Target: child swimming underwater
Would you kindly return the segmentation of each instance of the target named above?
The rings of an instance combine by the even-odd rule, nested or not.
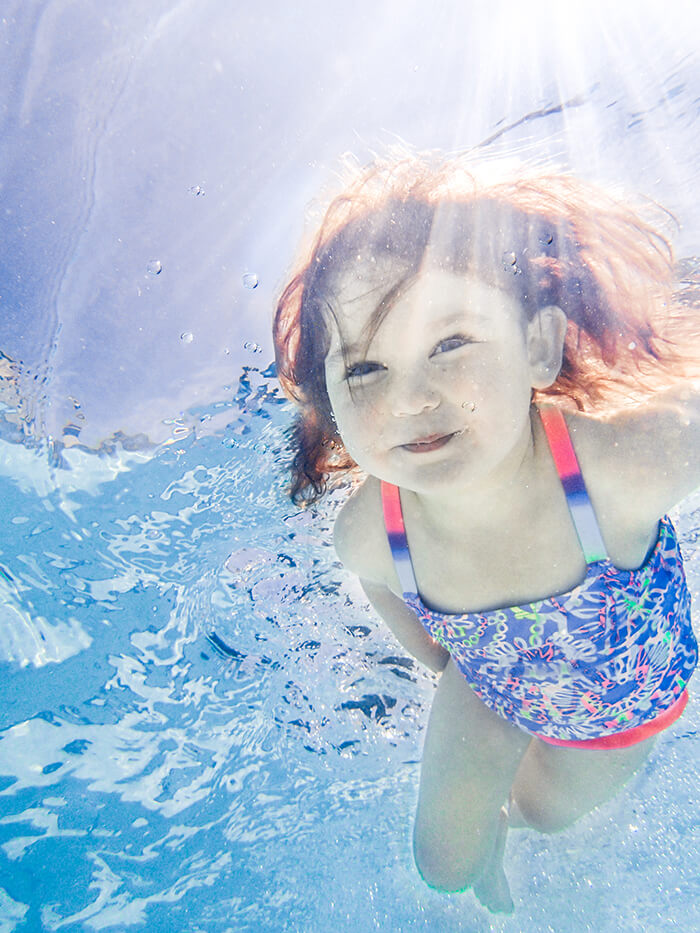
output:
[[[425,741],[414,835],[415,862],[426,883],[444,891],[472,890],[490,911],[513,909],[502,860],[508,826],[529,826],[546,833],[563,829],[613,795],[648,756],[657,734],[681,716],[698,656],[681,556],[667,511],[700,483],[700,404],[696,320],[672,298],[673,264],[667,241],[636,214],[603,192],[563,174],[520,172],[484,179],[485,168],[462,160],[412,157],[377,162],[357,175],[329,207],[318,235],[278,301],[274,330],[279,380],[298,405],[292,490],[296,502],[314,501],[331,479],[358,468],[367,476],[338,513],[335,547],[343,565],[359,576],[369,601],[409,653],[440,675]]]

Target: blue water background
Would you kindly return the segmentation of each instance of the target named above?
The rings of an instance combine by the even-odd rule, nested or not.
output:
[[[411,862],[410,827],[416,799],[421,743],[435,680],[409,659],[371,615],[357,586],[338,566],[328,540],[338,496],[317,513],[299,513],[287,505],[278,458],[289,414],[269,378],[254,369],[242,380],[223,437],[188,438],[142,463],[121,452],[70,468],[48,464],[45,450],[33,451],[16,479],[4,478],[2,491],[14,504],[3,542],[4,634],[15,633],[14,651],[46,662],[3,665],[0,816],[1,929],[284,930],[615,930],[664,931],[699,921],[697,818],[698,702],[662,739],[643,770],[620,796],[564,834],[549,838],[525,831],[511,833],[506,862],[518,911],[512,919],[491,919],[469,896],[441,896],[422,885]],[[700,502],[679,517],[695,597],[700,577]],[[50,468],[52,488],[37,496]]]
[[[513,918],[493,918],[467,895],[441,896],[420,883],[409,851],[422,741],[435,679],[409,659],[371,613],[357,584],[339,567],[329,541],[342,490],[314,511],[298,512],[285,497],[285,431],[292,417],[270,370],[269,316],[311,196],[332,174],[337,154],[349,148],[361,154],[400,135],[417,146],[469,147],[493,138],[483,151],[555,162],[659,199],[676,213],[678,254],[687,260],[700,254],[695,192],[700,168],[698,59],[693,5],[590,5],[559,42],[534,45],[541,9],[562,5],[357,3],[349,13],[316,1],[249,10],[227,3],[128,2],[106,12],[98,3],[5,3],[1,16],[3,103],[0,148],[4,244],[0,272],[0,506],[0,930],[266,930],[665,931],[700,928],[697,698],[623,793],[565,833],[549,838],[521,830],[510,835],[505,862],[517,907]],[[676,514],[695,601],[700,589],[700,499],[694,497]]]

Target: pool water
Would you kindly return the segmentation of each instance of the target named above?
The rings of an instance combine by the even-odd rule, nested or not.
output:
[[[349,149],[362,161],[400,139],[419,149],[461,150],[564,168],[667,206],[684,289],[696,294],[700,280],[700,226],[695,205],[700,169],[700,62],[695,1],[591,0],[427,4],[421,0],[358,0],[347,10],[322,0],[233,5],[214,0],[126,0],[109,6],[89,0],[4,0],[0,18],[0,200],[3,240],[0,264],[0,932],[146,930],[150,933],[445,931],[524,933],[656,933],[700,929],[700,842],[697,829],[700,707],[694,682],[685,716],[662,736],[645,766],[614,800],[555,837],[512,831],[504,860],[516,907],[513,917],[491,916],[470,895],[442,895],[423,885],[412,862],[411,840],[423,739],[436,678],[406,656],[334,556],[330,532],[344,489],[307,512],[293,508],[286,495],[286,434],[293,416],[275,381],[270,334],[271,312],[314,195],[335,177],[339,155]],[[698,618],[700,583],[700,495],[675,512]]]
[[[595,931],[693,929],[700,921],[697,813],[698,703],[693,698],[685,715],[661,740],[643,770],[617,798],[567,832],[548,838],[524,830],[510,833],[506,860],[517,912],[509,918],[491,917],[469,895],[441,895],[422,885],[412,864],[410,838],[423,733],[435,680],[405,654],[370,612],[356,583],[341,569],[328,542],[340,491],[319,511],[298,512],[286,500],[283,464],[289,413],[270,371],[249,367],[228,399],[192,414],[201,423],[225,408],[228,425],[213,436],[188,435],[147,453],[115,449],[101,454],[2,444],[2,497],[8,517],[2,541],[3,645],[0,757],[0,930],[412,930]],[[694,594],[700,579],[700,501],[677,516]]]

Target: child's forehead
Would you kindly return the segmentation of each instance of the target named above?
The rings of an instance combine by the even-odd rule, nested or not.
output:
[[[399,328],[410,319],[412,326],[422,321],[426,327],[437,326],[448,321],[461,321],[469,325],[480,326],[504,315],[510,318],[523,319],[522,308],[514,296],[483,279],[471,274],[455,272],[430,263],[418,271],[390,269],[381,269],[378,262],[373,270],[347,270],[341,280],[333,303],[335,323],[335,342],[354,345],[363,334],[367,334],[382,308],[378,332],[390,321]]]
[[[379,260],[375,263],[363,263],[345,269],[337,284],[334,305],[343,317],[371,316],[382,303],[409,308],[417,307],[441,311],[442,306],[456,306],[467,312],[472,311],[478,313],[486,298],[492,299],[497,295],[502,295],[504,300],[512,300],[504,290],[478,275],[453,271],[427,261],[419,270],[412,270],[387,260]]]
[[[405,265],[391,257],[385,256],[376,257],[370,254],[359,254],[345,263],[336,280],[334,291],[335,303],[342,308],[371,301],[378,296],[378,301],[385,294],[416,274]]]

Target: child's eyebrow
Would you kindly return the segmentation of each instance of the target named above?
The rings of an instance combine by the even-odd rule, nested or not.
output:
[[[482,313],[472,309],[458,308],[460,309],[447,311],[444,316],[436,321],[433,329],[438,330],[442,328],[457,325],[462,326],[466,326],[473,321],[480,320],[485,317]]]
[[[332,363],[342,361],[344,362],[346,358],[350,358],[359,354],[360,352],[360,347],[356,344],[350,344],[352,345],[347,345],[327,355],[327,362]]]
[[[485,320],[488,316],[473,308],[466,312],[463,307],[456,310],[450,309],[431,326],[431,330],[438,331],[457,325],[463,328],[468,327],[470,323]],[[328,354],[327,362],[334,363],[348,359],[356,358],[366,352],[367,348],[362,341],[344,345],[344,346]]]

